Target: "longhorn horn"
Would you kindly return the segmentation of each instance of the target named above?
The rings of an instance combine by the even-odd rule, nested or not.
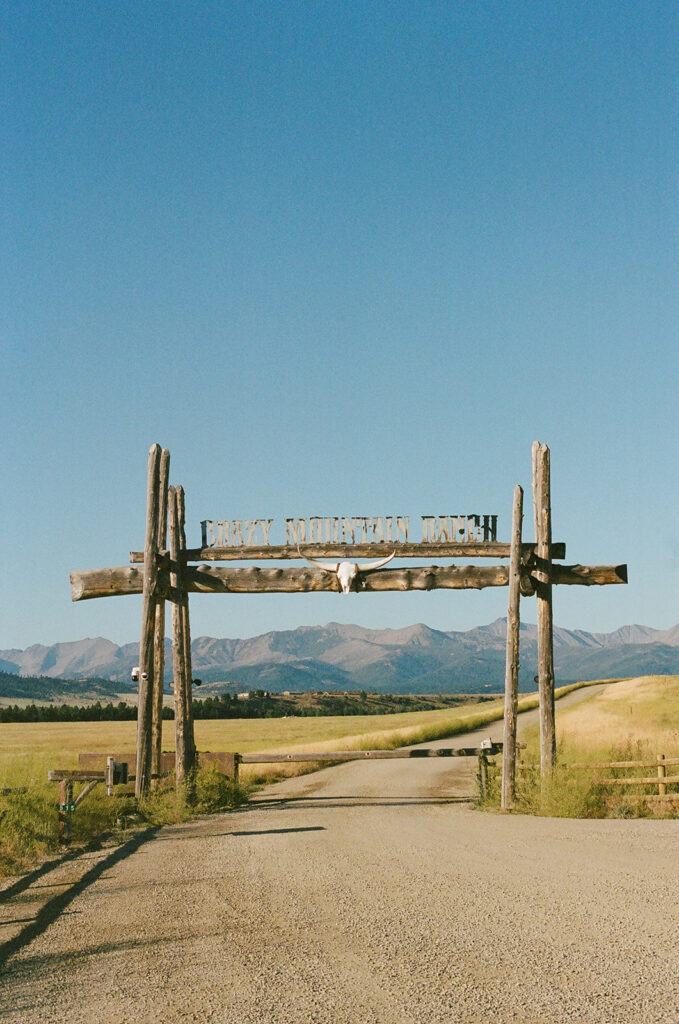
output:
[[[340,562],[321,562],[303,554],[298,544],[297,549],[300,556],[308,562],[320,568],[325,571],[336,573],[339,567]]]
[[[393,551],[391,555],[379,560],[363,564],[359,564],[358,568],[360,572],[370,571],[382,567],[395,557],[396,551]]]

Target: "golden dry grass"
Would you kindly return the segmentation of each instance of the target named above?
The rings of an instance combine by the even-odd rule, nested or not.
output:
[[[563,763],[634,759],[663,753],[667,756],[679,756],[679,675],[650,675],[612,681],[606,688],[573,706],[562,709],[556,704],[556,724],[558,759]],[[525,731],[523,738],[527,745],[523,758],[527,761],[539,761],[539,733],[536,725]]]
[[[0,723],[0,787],[10,787],[15,791],[1,797],[4,833],[0,840],[0,875],[23,869],[36,858],[56,849],[56,808],[55,787],[47,782],[47,771],[52,768],[75,768],[81,751],[108,753],[132,752],[136,745],[136,722],[130,722],[71,723]],[[425,712],[412,712],[395,715],[196,721],[196,742],[199,750],[251,752],[391,748],[464,734],[502,718],[503,700]],[[127,798],[121,795],[118,801],[108,800],[100,787],[83,805],[74,819],[74,839],[81,842],[112,828]],[[158,791],[145,804],[144,813],[150,821],[182,820],[191,812],[172,792]],[[198,781],[203,790],[199,809],[216,808],[243,797],[237,786],[227,793],[228,783],[200,772]],[[287,765],[244,766],[243,782],[264,781],[313,769],[313,763]],[[174,748],[174,723],[168,720],[163,727],[163,748],[169,750]],[[537,706],[536,695],[523,695],[518,704],[522,710]],[[556,692],[560,695],[575,687],[568,687]]]
[[[194,723],[198,750],[252,752],[291,750],[363,749],[367,747],[394,746],[457,733],[496,718],[502,713],[502,702],[495,701],[482,705],[463,705],[452,709],[381,716],[348,716],[269,719],[199,720]],[[77,768],[78,752],[91,751],[104,753],[134,751],[136,746],[136,721],[123,722],[31,723],[4,723],[0,725],[0,786],[25,784],[27,778],[43,781],[49,768]],[[163,750],[174,750],[174,723],[166,720],[163,724]],[[271,774],[259,768],[257,775]]]
[[[252,752],[390,748],[455,736],[486,725],[503,716],[503,699],[483,704],[460,705],[456,708],[378,716],[372,715],[313,717],[295,717],[272,719],[202,720],[195,721],[197,750]],[[0,786],[24,785],[27,779],[43,782],[49,769],[77,767],[79,752],[123,753],[136,750],[136,722],[6,723],[0,724]],[[309,771],[309,764],[243,767],[243,780],[268,779]],[[163,722],[163,750],[174,750],[174,723]],[[521,711],[537,705],[537,696],[528,693],[520,698]],[[556,692],[561,693],[573,687],[568,687]]]
[[[0,725],[0,787],[28,787],[25,792],[0,796],[0,814],[4,814],[0,851],[0,876],[25,869],[36,858],[56,849],[56,787],[46,781],[49,768],[77,768],[79,752],[123,753],[136,748],[136,722],[79,723],[4,723]],[[362,749],[373,747],[391,747],[459,733],[501,716],[503,707],[500,701],[428,712],[412,712],[399,715],[196,721],[195,730],[198,750],[231,751]],[[121,812],[119,802],[107,799],[100,786],[74,815],[74,839],[81,842],[110,829]],[[242,779],[246,784],[276,779],[289,774],[301,774],[315,768],[312,763],[243,766]],[[182,820],[189,812],[183,803],[173,800],[173,795],[158,792],[146,804],[144,814],[157,821]],[[227,794],[222,781],[199,772],[200,807],[222,806],[225,798],[238,797],[238,792]],[[163,749],[174,749],[174,723],[168,720],[163,727]]]
[[[612,792],[600,784],[601,769],[594,767],[590,770],[570,766],[626,761],[655,761],[656,755],[679,756],[679,676],[642,676],[620,680],[572,707],[556,708],[558,767],[551,780],[541,782],[537,773],[520,773],[519,803],[522,809],[531,813],[577,817],[628,816],[655,814],[676,816],[677,806],[647,806],[637,799],[640,791],[633,787],[630,794],[618,789]],[[524,733],[527,748],[522,756],[527,763],[539,762],[539,737],[536,725]]]
[[[560,751],[570,757],[577,751],[586,759],[625,749],[652,748],[654,753],[664,753],[668,756],[679,756],[679,676],[643,676],[621,681],[572,708],[567,708],[557,714],[557,741]]]

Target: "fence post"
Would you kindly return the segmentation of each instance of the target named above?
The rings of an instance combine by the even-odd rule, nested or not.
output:
[[[185,619],[188,606],[183,589],[183,566],[181,540],[181,508],[179,488],[171,486],[169,490],[169,521],[171,572],[172,631],[175,725],[175,769],[177,790],[187,785],[191,786],[194,762],[190,710],[191,704],[190,653],[187,659],[186,644],[190,639]]]
[[[659,796],[665,796],[667,792],[666,782],[659,780],[664,780],[666,777],[665,754],[658,754],[657,757],[658,766],[657,770],[658,778],[658,792]]]
[[[479,759],[478,771],[479,791],[480,800],[484,801],[487,794],[488,784],[488,763],[485,751],[479,751],[478,759]]]
[[[182,583],[182,606],[181,623],[183,634],[184,673],[186,685],[183,694],[185,705],[186,752],[185,770],[188,787],[188,795],[193,798],[195,786],[196,755],[192,703],[192,694],[193,680],[191,650],[191,639],[189,613],[189,596]],[[185,498],[183,486],[178,485],[176,489],[177,514],[179,533],[179,553],[183,571],[186,556],[185,515]]]
[[[62,779],[59,783],[58,837],[60,845],[65,846],[69,845],[71,837],[71,830],[73,799],[73,783],[71,779]]]

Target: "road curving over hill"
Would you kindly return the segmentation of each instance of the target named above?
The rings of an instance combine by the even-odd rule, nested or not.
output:
[[[679,875],[674,866],[679,829],[676,821],[580,821],[480,813],[467,802],[469,779],[454,760],[352,762],[268,787],[247,809],[160,830],[122,856],[110,850],[84,855],[91,879],[63,904],[63,913],[10,955],[0,976],[0,1020],[5,1024],[128,1024],[154,1021],[211,1024],[466,1024],[483,1021],[529,1024],[676,1024],[679,1016]],[[68,862],[38,882],[67,893],[76,867]],[[30,887],[12,898],[23,899],[23,918],[36,917]],[[499,736],[501,722],[483,733]]]

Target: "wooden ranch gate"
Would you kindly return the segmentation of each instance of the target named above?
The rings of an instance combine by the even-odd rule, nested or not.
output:
[[[538,671],[541,767],[542,776],[549,774],[555,762],[554,681],[552,589],[555,584],[589,586],[627,583],[627,566],[564,565],[565,544],[552,541],[549,448],[535,441],[532,449],[535,540],[523,541],[523,488],[515,486],[510,542],[497,542],[497,515],[422,517],[422,540],[411,541],[409,517],[315,517],[285,520],[285,544],[269,543],[272,520],[203,521],[201,548],[189,549],[186,542],[184,492],[182,486],[169,486],[170,451],[153,444],[148,459],[146,530],[144,552],[131,552],[129,566],[70,573],[73,601],[130,594],[142,594],[142,621],[139,663],[139,693],[135,790],[138,798],[148,794],[152,778],[160,774],[166,600],[171,605],[177,785],[189,782],[196,762],[192,714],[192,680],[189,598],[191,592],[222,594],[331,592],[371,592],[508,587],[502,806],[510,809],[515,797],[517,697],[518,693],[520,597],[535,596],[537,607]],[[507,559],[507,564],[385,567],[389,559]],[[218,561],[313,560],[303,567],[219,567]],[[378,559],[381,565],[353,563],[358,558]],[[316,559],[342,559],[338,562],[319,564]]]

